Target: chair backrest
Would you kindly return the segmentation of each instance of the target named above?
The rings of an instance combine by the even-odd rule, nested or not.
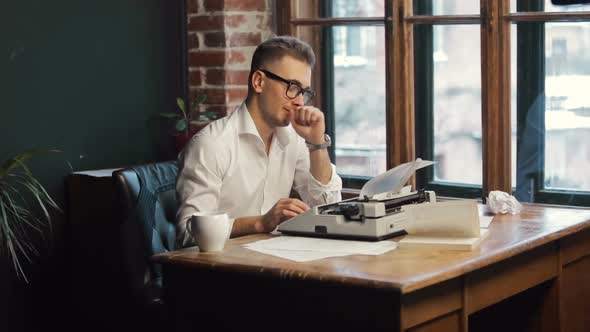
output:
[[[178,205],[176,198],[175,186],[178,169],[176,162],[170,161],[138,166],[115,171],[113,175],[115,187],[118,197],[119,210],[122,216],[121,233],[121,242],[123,265],[131,289],[137,301],[149,305],[161,302],[162,277],[161,266],[150,261],[152,255],[174,250],[175,236],[175,216]]]

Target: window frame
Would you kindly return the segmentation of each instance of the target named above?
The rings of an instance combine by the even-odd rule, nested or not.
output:
[[[421,126],[423,130],[422,135],[416,136],[416,150],[418,155],[427,160],[434,160],[434,115],[433,102],[434,80],[431,79],[434,73],[434,61],[432,55],[434,51],[433,37],[435,25],[481,25],[480,15],[431,15],[415,14],[411,17],[405,18],[414,24],[414,42],[415,50],[414,57],[415,92],[416,133]],[[438,195],[468,198],[482,197],[482,186],[448,182],[438,182],[434,180],[434,167],[429,167],[415,175],[418,187],[435,191]],[[427,13],[433,10],[431,1],[414,1],[414,13]]]
[[[511,173],[511,84],[510,80],[511,66],[510,47],[511,25],[520,22],[569,22],[590,21],[590,12],[510,12],[510,0],[500,0],[496,1],[480,0],[480,13],[472,15],[414,15],[414,5],[419,6],[424,1],[402,0],[385,0],[384,17],[349,17],[327,18],[321,17],[319,11],[321,5],[325,13],[327,1],[313,0],[290,0],[276,10],[277,33],[301,37],[297,28],[307,26],[324,26],[322,38],[329,38],[328,28],[339,25],[383,25],[385,29],[386,56],[386,105],[387,169],[415,159],[417,154],[424,158],[432,158],[432,107],[423,102],[432,96],[432,80],[415,89],[414,84],[415,76],[432,74],[432,66],[424,61],[433,45],[424,44],[414,37],[414,28],[418,31],[423,27],[441,24],[480,24],[481,41],[482,137],[482,186],[432,182],[433,170],[419,171],[416,178],[412,178],[411,184],[436,190],[439,195],[485,198],[491,189],[512,192]],[[542,178],[537,177],[535,188],[535,201],[552,203],[571,204],[565,197],[574,197],[575,203],[590,205],[590,194],[541,189]],[[346,188],[359,188],[366,179],[362,177],[348,177],[343,181]],[[333,91],[326,94],[319,104],[325,109],[332,105]],[[415,137],[416,123],[428,123],[426,134]],[[324,59],[322,73],[334,73]],[[328,131],[334,135],[333,117],[329,116]],[[323,82],[315,82],[321,84],[329,84],[329,75],[323,74]],[[527,102],[519,95],[517,104]],[[423,50],[414,54],[414,46]],[[320,45],[332,47],[329,42]],[[331,149],[331,158],[336,157]],[[322,49],[315,45],[311,45],[316,49]],[[415,68],[414,61],[419,64]]]
[[[590,12],[543,12],[544,2],[517,2],[516,12],[507,15],[507,19],[517,26],[518,46],[517,54],[526,50],[535,49],[537,57],[517,58],[517,155],[517,184],[513,190],[515,192],[519,191],[519,197],[525,197],[531,201],[550,204],[590,206],[590,192],[586,191],[560,190],[544,188],[544,146],[545,138],[544,131],[539,131],[527,139],[527,145],[533,145],[532,149],[537,152],[533,156],[520,151],[524,148],[522,143],[524,132],[524,127],[527,121],[534,122],[537,128],[544,128],[545,124],[543,114],[546,109],[546,100],[540,103],[535,104],[535,99],[545,91],[545,29],[544,24],[549,22],[590,22]],[[519,172],[519,162],[522,159],[534,164],[536,172],[527,173],[523,171]]]

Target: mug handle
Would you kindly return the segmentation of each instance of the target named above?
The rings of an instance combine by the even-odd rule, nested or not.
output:
[[[194,217],[195,216],[190,216],[187,220],[185,230],[191,238],[193,238],[192,231],[192,220]]]
[[[228,217],[227,222],[228,231],[227,233],[227,237],[226,241],[230,239],[233,227],[233,225],[235,221],[235,219],[232,219]]]

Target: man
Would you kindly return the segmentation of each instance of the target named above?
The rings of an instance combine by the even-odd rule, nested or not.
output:
[[[186,222],[195,211],[225,211],[233,221],[231,237],[272,231],[281,223],[308,210],[309,206],[340,201],[342,182],[330,161],[327,149],[330,145],[330,139],[325,133],[324,115],[319,109],[307,105],[316,92],[309,88],[311,80],[311,69],[315,62],[315,55],[309,45],[293,37],[282,36],[269,39],[258,46],[253,55],[249,79],[248,95],[243,104],[227,117],[213,122],[193,137],[179,158],[180,171],[177,183],[177,190],[180,206],[177,217],[177,246],[183,247],[195,244],[186,230]],[[288,197],[292,188],[298,192],[304,201]]]

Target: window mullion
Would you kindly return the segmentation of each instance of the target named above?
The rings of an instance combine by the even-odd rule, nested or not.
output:
[[[387,121],[388,125],[387,138],[388,145],[387,150],[388,158],[387,169],[415,159],[415,140],[414,95],[413,36],[413,26],[403,18],[413,15],[413,0],[392,0],[385,15],[392,17],[393,26],[387,28],[386,37],[389,35],[387,51],[388,51],[387,72],[387,88],[389,92],[387,102]],[[414,178],[411,184],[415,184]]]
[[[320,51],[321,57],[320,57],[323,70],[321,77],[321,89],[325,92],[323,92],[321,108],[325,114],[326,124],[326,133],[330,135],[333,141],[337,142],[338,138],[336,134],[335,125],[335,108],[334,71],[334,63],[333,59],[334,49],[334,33],[333,26],[321,26],[322,31],[323,45]],[[332,11],[332,1],[324,1],[320,3],[320,17],[328,17]],[[335,162],[336,161],[335,144],[329,148],[330,159]]]
[[[294,35],[296,30],[295,26],[291,22],[292,19],[296,17],[295,8],[296,8],[295,1],[297,0],[289,0],[285,1],[281,1],[280,4],[274,1],[274,9],[275,17],[274,24],[278,35]]]
[[[481,32],[481,67],[482,89],[482,132],[483,164],[483,184],[482,196],[486,197],[489,191],[496,190],[511,192],[511,162],[510,101],[510,22],[502,18],[509,13],[510,4],[508,0],[491,1],[481,0],[482,19]]]

